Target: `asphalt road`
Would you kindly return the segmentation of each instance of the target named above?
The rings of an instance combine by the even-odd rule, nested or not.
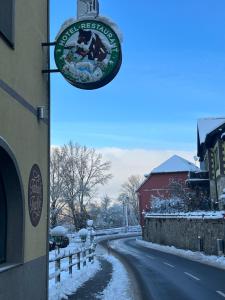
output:
[[[137,286],[139,290],[139,298],[146,300],[218,300],[225,300],[225,271],[220,269],[196,262],[174,255],[143,247],[135,242],[136,238],[129,238],[125,239],[115,240],[107,242],[110,250],[119,256],[133,274],[135,278]]]

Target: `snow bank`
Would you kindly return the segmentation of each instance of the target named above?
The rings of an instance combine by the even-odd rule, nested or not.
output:
[[[188,250],[178,249],[173,246],[165,246],[141,240],[142,239],[136,239],[136,242],[141,245],[145,247],[153,249],[172,254],[180,256],[185,258],[191,260],[206,264],[223,269],[225,269],[225,257],[223,256],[206,255],[200,252],[195,252]]]
[[[130,283],[127,272],[124,267],[120,262],[120,261],[112,256],[108,255],[104,255],[103,257],[112,264],[113,268],[112,278],[107,287],[103,292],[103,293],[98,295],[97,298],[103,300],[115,299],[124,300],[129,300],[133,299],[130,294]]]

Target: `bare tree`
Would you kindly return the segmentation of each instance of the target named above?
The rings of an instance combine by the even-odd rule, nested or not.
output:
[[[63,188],[63,197],[69,211],[73,220],[76,230],[85,225],[87,218],[89,217],[86,208],[87,205],[93,198],[96,192],[96,188],[100,185],[104,185],[113,176],[107,171],[109,171],[111,164],[109,161],[103,162],[101,154],[97,153],[95,149],[88,148],[85,146],[81,146],[70,142],[62,148],[64,154],[65,160],[63,174],[64,187]]]
[[[123,195],[119,198],[123,199],[125,195],[126,196],[128,200],[128,204],[130,209],[131,209],[130,214],[131,216],[133,214],[136,220],[136,222],[139,222],[139,211],[138,198],[136,192],[138,188],[143,180],[142,180],[141,176],[137,175],[131,175],[128,179],[122,186],[122,191],[121,195]]]
[[[55,227],[57,224],[59,220],[60,215],[65,204],[63,200],[63,178],[64,160],[64,156],[62,151],[61,148],[53,148],[51,151],[50,172],[50,223],[51,227]]]
[[[94,206],[93,205],[89,205],[88,209],[91,219],[93,219],[96,227],[100,229],[107,228],[120,227],[124,225],[123,222],[124,221],[123,206],[120,202],[114,200],[114,201],[107,195],[105,195],[99,204]]]
[[[103,211],[107,211],[109,208],[112,201],[112,199],[106,194],[105,194],[101,201],[101,208]]]

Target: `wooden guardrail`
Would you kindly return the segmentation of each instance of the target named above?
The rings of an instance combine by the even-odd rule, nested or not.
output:
[[[65,253],[63,254],[59,253],[55,258],[49,259],[49,263],[55,263],[55,272],[50,274],[49,276],[49,280],[55,278],[55,283],[59,283],[61,279],[61,273],[64,272],[69,272],[70,275],[72,275],[74,265],[75,266],[77,266],[77,269],[80,270],[82,265],[83,268],[87,265],[87,261],[92,263],[94,261],[95,251],[95,245],[91,245],[90,247],[86,247],[82,248],[78,251],[72,252],[66,255]],[[65,259],[68,259],[68,263],[66,266],[62,266],[61,261]]]

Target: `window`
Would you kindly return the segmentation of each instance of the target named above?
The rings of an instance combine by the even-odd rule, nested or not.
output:
[[[0,263],[1,263],[5,262],[6,256],[6,222],[7,218],[6,205],[6,200],[4,188],[2,179],[0,174]]]
[[[0,33],[3,38],[13,47],[14,45],[14,0],[0,0]]]
[[[218,148],[217,146],[214,153],[215,167],[215,171],[219,170],[219,153]]]

